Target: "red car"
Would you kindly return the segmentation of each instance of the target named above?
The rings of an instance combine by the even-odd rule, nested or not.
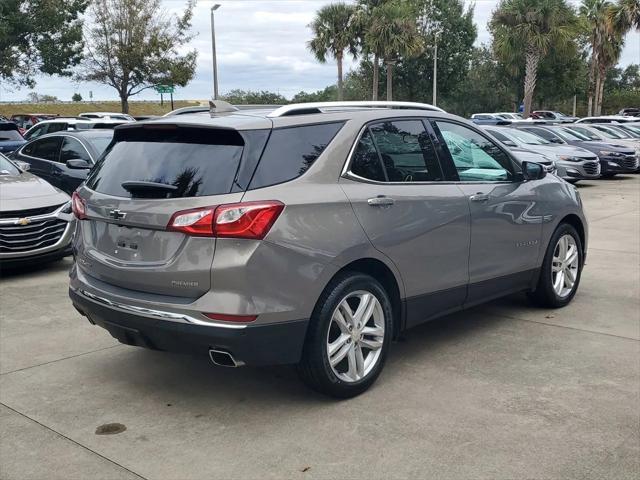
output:
[[[59,115],[55,114],[16,114],[11,116],[10,120],[18,125],[21,134],[24,135],[29,128],[41,121],[46,120],[54,119]]]

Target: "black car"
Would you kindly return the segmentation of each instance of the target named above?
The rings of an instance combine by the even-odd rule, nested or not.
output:
[[[13,122],[0,120],[0,153],[7,155],[25,144],[26,142],[21,134],[17,125]]]
[[[635,171],[637,168],[636,152],[630,147],[607,142],[594,141],[582,136],[573,130],[568,129],[562,126],[517,126],[522,129],[539,136],[553,143],[579,146],[596,154],[600,160],[602,177],[611,177],[619,173],[629,173]]]
[[[84,181],[90,169],[111,142],[113,135],[113,130],[99,130],[94,129],[85,131],[67,131],[44,135],[29,142],[13,154],[14,159],[28,163],[30,167],[30,172],[46,180],[53,185],[70,194]]]

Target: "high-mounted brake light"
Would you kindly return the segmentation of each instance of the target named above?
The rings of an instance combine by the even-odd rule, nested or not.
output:
[[[167,229],[173,231],[178,231],[190,235],[220,237],[226,238],[263,239],[284,209],[284,204],[278,201],[267,201],[263,202],[250,202],[221,205],[215,208],[210,207],[181,211],[174,214],[168,224]]]
[[[71,203],[73,212],[77,219],[81,220],[86,219],[86,205],[84,200],[80,197],[78,193],[74,191],[72,195]]]

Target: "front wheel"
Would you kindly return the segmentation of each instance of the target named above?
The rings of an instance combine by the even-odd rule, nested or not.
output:
[[[321,296],[314,310],[308,329],[302,360],[298,367],[299,374],[304,382],[315,390],[334,397],[347,398],[355,396],[363,392],[373,384],[383,367],[393,331],[392,306],[386,291],[373,277],[359,273],[346,273],[333,280],[327,287]]]
[[[539,279],[536,289],[529,294],[533,301],[541,306],[553,308],[563,307],[569,303],[575,295],[579,285],[584,260],[581,240],[575,228],[568,224],[563,223],[557,228],[552,237],[546,252]]]

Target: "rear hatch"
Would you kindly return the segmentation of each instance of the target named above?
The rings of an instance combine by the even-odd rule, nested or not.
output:
[[[141,292],[192,298],[199,297],[211,288],[211,267],[216,244],[215,237],[193,236],[166,229],[175,212],[240,201],[245,189],[239,187],[238,175],[248,154],[254,150],[247,145],[247,141],[266,139],[267,134],[188,125],[154,124],[117,129],[114,142],[89,175],[86,185],[78,191],[84,201],[87,219],[80,222],[82,239],[78,243],[78,265],[87,274],[111,285]]]

